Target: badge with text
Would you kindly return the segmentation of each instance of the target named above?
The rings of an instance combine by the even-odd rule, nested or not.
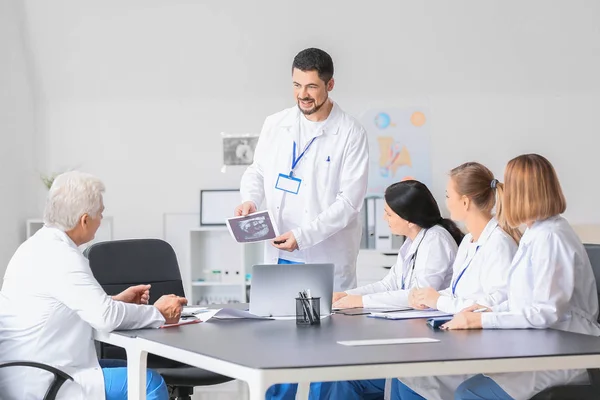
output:
[[[298,194],[302,180],[298,178],[280,173],[276,183],[275,188],[286,192],[294,194]]]

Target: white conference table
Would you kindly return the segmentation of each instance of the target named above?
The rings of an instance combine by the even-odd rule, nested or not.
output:
[[[129,399],[145,399],[147,353],[151,353],[247,382],[249,386],[251,400],[264,400],[267,389],[273,384],[294,382],[302,385],[298,398],[306,399],[308,382],[463,374],[489,373],[600,367],[600,338],[596,337],[552,330],[512,330],[434,331],[425,325],[425,320],[394,321],[356,316],[334,315],[323,320],[320,326],[297,327],[294,321],[254,320],[221,320],[164,329],[149,329],[108,333],[95,332],[95,340],[126,348],[128,360]],[[340,340],[411,338],[426,337],[440,340],[433,343],[349,347],[338,344]]]

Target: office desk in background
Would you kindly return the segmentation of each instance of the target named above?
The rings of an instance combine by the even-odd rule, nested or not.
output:
[[[321,326],[297,327],[294,320],[287,321],[243,320],[215,321],[166,329],[152,329],[96,334],[97,340],[125,347],[128,357],[129,399],[145,399],[145,370],[147,353],[151,353],[248,382],[251,400],[264,400],[267,388],[276,383],[327,381],[442,375],[507,372],[600,367],[600,338],[552,330],[514,330],[434,331],[427,327],[424,320],[391,321],[357,316],[334,315],[321,321]],[[440,340],[434,343],[351,347],[337,344],[343,340],[427,337]]]

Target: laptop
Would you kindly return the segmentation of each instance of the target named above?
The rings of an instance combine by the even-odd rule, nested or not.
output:
[[[272,264],[270,265],[254,265],[252,272],[252,279],[250,291],[250,301],[249,312],[256,315],[274,317],[291,317],[296,315],[296,299],[301,291],[309,289],[312,297],[320,297],[320,312],[322,316],[331,314],[331,305],[333,293],[334,264]]]

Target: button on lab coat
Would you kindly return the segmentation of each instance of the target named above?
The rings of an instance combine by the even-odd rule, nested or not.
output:
[[[364,201],[368,177],[368,146],[366,131],[356,120],[344,112],[335,103],[324,127],[317,132],[317,138],[294,170],[294,176],[303,180],[297,195],[285,194],[291,196],[300,196],[304,207],[296,211],[301,214],[301,225],[292,230],[306,263],[333,263],[335,267],[334,287],[338,291],[356,287],[356,263],[361,237],[361,223],[358,216]],[[284,192],[275,188],[279,174],[289,175],[291,169],[293,144],[299,137],[299,118],[303,117],[296,106],[268,117],[263,126],[256,149],[253,163],[244,173],[241,182],[242,201],[253,201],[259,209],[264,202],[276,221],[280,221]],[[279,250],[266,242],[265,249],[265,262],[276,264],[279,257]]]
[[[408,306],[408,291],[414,287],[432,287],[439,290],[448,286],[452,272],[452,266],[458,247],[454,239],[447,230],[438,224],[427,230],[422,229],[412,242],[408,237],[400,249],[397,261],[384,279],[378,282],[351,290],[345,291],[351,295],[363,295],[363,307],[387,307]],[[418,247],[418,251],[414,261],[414,270],[412,270],[412,259]],[[402,288],[403,276],[406,281],[404,290]]]
[[[58,392],[58,400],[105,400],[103,373],[99,366],[92,335],[93,328],[102,331],[111,331],[115,329],[135,329],[147,327],[157,327],[164,323],[164,318],[154,306],[128,304],[112,300],[94,278],[87,261],[75,244],[65,233],[57,229],[44,227],[20,246],[8,265],[0,295],[0,361],[15,360],[36,361],[54,366],[71,375],[75,382],[67,381]],[[47,372],[30,368],[12,367],[0,370],[0,392],[3,400],[36,400],[42,398],[50,383],[52,377]]]
[[[453,267],[452,283],[440,292],[441,296],[438,300],[437,309],[453,314],[475,303],[487,306],[491,306],[499,304],[507,299],[507,290],[508,278],[512,260],[517,250],[517,245],[513,238],[499,227],[496,219],[491,219],[476,242],[472,242],[472,237],[470,233],[465,236],[459,247]],[[454,399],[454,390],[471,375],[451,375],[435,377],[437,376],[399,378],[402,382],[427,399]],[[455,295],[452,294],[452,286],[468,264],[467,268],[456,286]]]

